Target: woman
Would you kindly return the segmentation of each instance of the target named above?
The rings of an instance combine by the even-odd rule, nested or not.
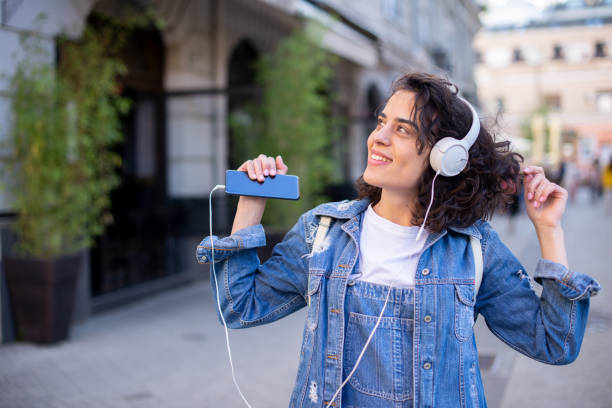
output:
[[[438,177],[429,164],[429,152],[437,141],[445,137],[463,138],[472,124],[472,114],[447,81],[427,74],[408,74],[398,80],[368,140],[368,165],[358,183],[360,200],[324,204],[302,215],[266,263],[260,265],[255,248],[265,244],[265,234],[260,223],[266,200],[241,196],[230,237],[214,240],[217,276],[222,283],[221,306],[229,326],[241,328],[272,322],[307,305],[308,309],[296,382],[289,406],[294,407],[479,407],[486,406],[473,331],[474,318],[481,313],[494,334],[516,350],[546,364],[568,364],[577,357],[586,323],[590,297],[600,288],[589,276],[569,270],[560,222],[568,192],[545,179],[542,168],[530,167],[523,170],[528,215],[534,224],[543,255],[535,271],[535,279],[543,285],[543,294],[538,298],[524,269],[484,219],[492,215],[497,204],[509,198],[519,184],[519,157],[481,128],[475,143],[470,147],[468,166],[455,177]],[[239,166],[255,181],[288,172],[280,156],[273,158],[262,155]],[[472,236],[480,240],[483,259],[483,281],[475,295],[475,256],[469,241]],[[321,217],[331,217],[331,225],[322,244],[312,247]],[[206,237],[196,251],[199,262],[207,263],[211,260],[210,237]],[[424,223],[426,233],[416,239],[420,225]],[[433,203],[428,213],[434,179]]]

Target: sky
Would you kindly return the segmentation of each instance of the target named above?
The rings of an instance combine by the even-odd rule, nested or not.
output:
[[[534,16],[543,9],[550,5],[561,2],[558,0],[480,0],[480,2],[486,5],[488,10],[486,14],[482,16],[482,22],[486,25],[499,25],[511,23],[515,24],[525,22]]]

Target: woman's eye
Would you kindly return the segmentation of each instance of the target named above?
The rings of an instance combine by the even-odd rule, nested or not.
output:
[[[409,134],[408,128],[407,130],[405,127],[400,126],[399,128],[398,126],[398,132],[404,134]]]
[[[382,118],[377,118],[377,128],[383,126],[384,124]]]

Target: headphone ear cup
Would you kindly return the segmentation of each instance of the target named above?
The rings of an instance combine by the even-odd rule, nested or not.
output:
[[[460,141],[451,137],[446,137],[437,142],[433,147],[430,153],[430,164],[433,169],[441,175],[448,177],[454,176],[460,173],[466,166],[468,157],[468,153],[465,147]]]

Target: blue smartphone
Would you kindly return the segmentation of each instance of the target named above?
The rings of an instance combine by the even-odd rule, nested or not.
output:
[[[293,200],[299,200],[299,178],[294,175],[282,175],[278,174],[274,177],[266,176],[262,184],[256,180],[251,180],[246,172],[233,170],[227,170],[225,188],[226,193],[236,195]]]

